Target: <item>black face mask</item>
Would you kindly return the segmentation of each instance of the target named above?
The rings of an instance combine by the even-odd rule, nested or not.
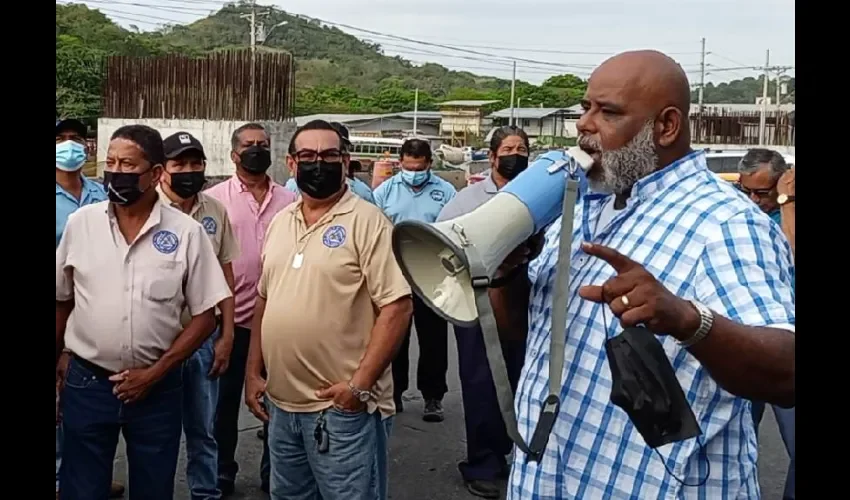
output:
[[[185,199],[189,199],[198,193],[203,187],[206,181],[204,171],[198,172],[183,172],[170,174],[171,181],[170,186],[171,190],[179,197]]]
[[[342,186],[343,180],[343,162],[333,162],[317,161],[315,162],[298,162],[297,171],[296,183],[299,190],[311,197],[320,200],[326,199],[339,191]]]
[[[686,440],[701,435],[701,430],[668,358],[658,340],[649,330],[639,327],[631,327],[606,342],[606,351],[612,376],[611,402],[626,411],[630,419],[649,447],[654,449],[669,443]]]
[[[142,174],[138,173],[115,172],[105,171],[103,183],[104,187],[107,192],[109,200],[117,205],[124,206],[129,206],[134,204],[139,201],[146,190],[141,189],[139,183]]]
[[[246,170],[251,173],[261,174],[267,171],[271,164],[271,154],[269,149],[258,145],[253,145],[246,149],[239,155],[240,157],[241,166]]]
[[[528,168],[528,158],[529,157],[517,154],[502,156],[497,157],[497,170],[500,175],[506,179],[511,180]]]

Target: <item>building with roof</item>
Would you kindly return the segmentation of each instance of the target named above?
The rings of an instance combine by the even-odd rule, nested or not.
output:
[[[330,122],[338,122],[344,124],[349,130],[352,135],[367,137],[403,138],[414,134],[413,128],[414,116],[414,111],[379,114],[313,114],[294,118],[297,126],[301,126],[313,120],[322,120]],[[417,111],[417,127],[419,136],[439,136],[439,126],[441,119],[440,113],[436,111]]]
[[[491,127],[492,120],[486,117],[500,101],[496,100],[454,100],[443,102],[438,104],[441,116],[440,135],[448,137],[451,145],[462,147],[467,146],[470,142],[485,136]]]
[[[566,120],[571,115],[566,108],[514,108],[513,112],[515,119],[515,124],[524,130],[531,140],[543,137],[574,137],[576,133],[570,133],[566,126]],[[489,115],[493,126],[503,126],[510,124],[511,108],[505,108]]]

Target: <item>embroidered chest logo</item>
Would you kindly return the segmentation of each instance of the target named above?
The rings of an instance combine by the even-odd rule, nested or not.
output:
[[[215,235],[217,231],[217,223],[215,219],[211,216],[207,216],[202,219],[201,223],[208,235]]]
[[[336,248],[341,246],[344,244],[347,235],[344,227],[339,225],[334,225],[325,230],[322,239],[324,245],[329,248]]]
[[[164,254],[170,254],[176,251],[179,245],[179,240],[176,234],[167,230],[161,230],[154,234],[152,239],[152,243],[155,249]]]
[[[445,198],[445,193],[441,190],[433,190],[430,192],[430,196],[434,201],[438,202],[442,202]]]

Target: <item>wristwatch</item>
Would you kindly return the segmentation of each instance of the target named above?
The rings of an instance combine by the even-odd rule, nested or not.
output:
[[[714,316],[713,312],[701,303],[694,301],[690,301],[691,305],[696,309],[700,317],[700,325],[693,335],[683,341],[679,341],[678,344],[682,347],[687,348],[697,343],[706,337],[713,326]]]
[[[356,399],[362,403],[366,403],[371,399],[375,399],[375,395],[371,391],[367,390],[358,389],[350,382],[348,382],[348,386],[353,395]]]
[[[780,206],[784,205],[788,203],[795,202],[795,196],[791,195],[791,196],[784,194],[780,194],[777,198],[777,202]]]

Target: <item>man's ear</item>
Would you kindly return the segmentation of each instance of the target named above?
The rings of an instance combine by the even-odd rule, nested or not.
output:
[[[656,120],[656,139],[659,145],[665,148],[675,144],[682,132],[682,127],[688,127],[689,124],[679,109],[671,106],[663,109],[659,114]]]

